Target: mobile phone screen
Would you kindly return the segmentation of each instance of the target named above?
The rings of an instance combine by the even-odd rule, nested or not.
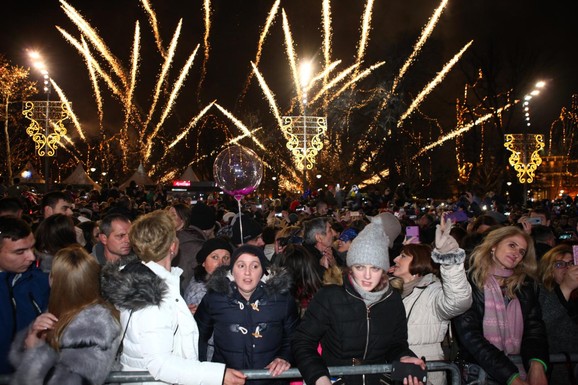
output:
[[[406,229],[406,235],[405,239],[408,240],[412,238],[413,238],[412,243],[419,243],[419,226],[407,226]]]
[[[575,267],[577,264],[578,266],[578,245],[573,245],[573,259]]]

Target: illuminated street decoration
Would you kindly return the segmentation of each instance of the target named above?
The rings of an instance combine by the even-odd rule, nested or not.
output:
[[[61,138],[65,136],[67,131],[62,122],[69,118],[69,113],[70,109],[68,103],[59,101],[26,101],[23,110],[23,115],[31,121],[26,130],[27,134],[32,138],[35,143],[35,148],[39,156],[54,156]],[[43,125],[39,124],[39,121],[43,121]],[[50,127],[52,127],[53,132],[50,132]]]
[[[284,116],[281,128],[287,140],[287,148],[291,151],[298,169],[302,170],[306,169],[311,170],[316,161],[315,158],[323,147],[322,137],[327,130],[327,122],[326,117],[308,116]]]
[[[532,183],[534,179],[536,169],[541,164],[542,160],[539,153],[544,147],[543,135],[539,134],[506,134],[504,146],[512,153],[509,158],[509,162],[517,173],[520,183]]]

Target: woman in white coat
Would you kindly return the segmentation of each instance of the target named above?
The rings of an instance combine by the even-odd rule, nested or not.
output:
[[[449,235],[451,227],[451,221],[443,218],[436,231],[436,247],[432,252],[430,246],[418,244],[405,244],[399,256],[394,259],[395,265],[391,270],[394,276],[403,280],[402,296],[408,323],[408,341],[410,349],[419,357],[424,357],[428,360],[445,360],[441,344],[447,332],[452,318],[463,313],[468,310],[472,303],[471,292],[471,287],[467,280],[464,267],[465,254],[464,250],[458,248],[457,242]],[[435,385],[445,384],[445,377],[443,372],[430,372],[428,376],[428,383]],[[438,263],[441,281],[436,274],[438,270]]]
[[[149,371],[156,380],[173,384],[208,385],[242,385],[245,381],[245,375],[220,363],[202,362],[198,361],[198,329],[193,317],[180,293],[180,277],[182,270],[177,267],[171,267],[171,263],[178,251],[178,241],[173,221],[166,211],[155,211],[137,219],[130,229],[129,236],[133,249],[140,259],[129,262],[121,268],[115,265],[105,266],[103,274],[103,291],[106,297],[121,310],[120,320],[124,331],[123,348],[120,360],[123,371]]]

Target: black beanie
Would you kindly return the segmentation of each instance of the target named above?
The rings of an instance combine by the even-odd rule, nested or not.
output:
[[[190,224],[203,230],[207,230],[211,229],[215,227],[216,217],[215,210],[211,207],[203,203],[199,203],[191,208]]]
[[[232,240],[235,245],[243,244],[249,241],[258,237],[263,231],[262,226],[254,220],[246,215],[243,215],[241,219],[237,218],[233,226],[232,236]],[[241,239],[241,221],[242,225],[243,239]]]
[[[229,267],[231,271],[235,263],[238,258],[241,254],[250,254],[255,256],[259,258],[263,271],[264,276],[269,274],[267,270],[269,266],[269,261],[265,255],[263,249],[259,247],[251,245],[242,245],[236,249],[233,253],[231,257],[231,262]]]
[[[203,264],[209,254],[215,250],[221,249],[229,251],[230,254],[232,254],[232,247],[230,243],[223,239],[219,238],[213,238],[206,241],[196,255],[196,259],[199,265]]]

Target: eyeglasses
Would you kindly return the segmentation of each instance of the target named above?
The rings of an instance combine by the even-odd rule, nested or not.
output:
[[[554,264],[554,268],[558,269],[562,269],[567,267],[574,266],[574,265],[573,261],[567,261],[569,262],[563,261],[556,261]]]

